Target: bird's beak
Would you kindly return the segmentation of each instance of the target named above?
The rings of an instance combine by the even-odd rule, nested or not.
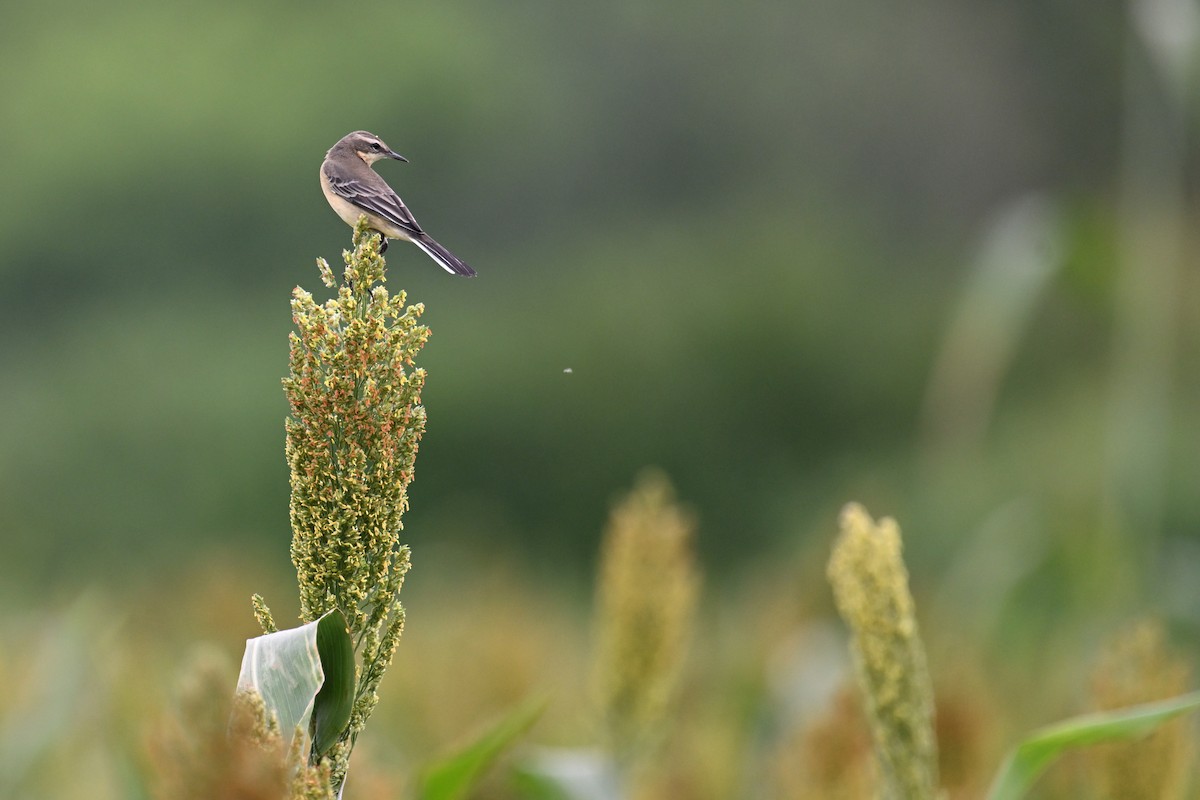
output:
[[[388,149],[387,155],[391,158],[403,162],[408,162],[408,159],[396,152]]]

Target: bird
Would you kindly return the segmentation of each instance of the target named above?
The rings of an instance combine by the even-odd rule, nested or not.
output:
[[[406,158],[393,150],[379,137],[369,132],[360,130],[347,134],[328,150],[320,169],[320,183],[325,198],[340,218],[353,228],[361,215],[366,215],[370,228],[384,236],[380,253],[386,250],[389,238],[403,240],[413,243],[450,274],[467,277],[476,277],[476,271],[428,235],[421,227],[395,191],[373,170],[372,165],[383,158],[407,162]]]

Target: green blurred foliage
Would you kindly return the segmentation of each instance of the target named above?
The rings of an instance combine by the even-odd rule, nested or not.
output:
[[[426,305],[429,430],[417,465],[406,535],[416,554],[440,539],[512,553],[536,568],[583,576],[610,499],[644,464],[663,466],[700,517],[699,550],[708,563],[750,568],[819,530],[824,548],[836,508],[851,497],[906,521],[913,574],[950,565],[999,512],[1025,502],[1033,539],[1049,543],[1010,589],[1031,628],[1053,625],[1045,602],[1087,609],[1110,593],[1115,606],[1137,602],[1147,562],[1190,544],[1199,518],[1197,452],[1196,281],[1189,273],[1178,285],[1163,513],[1147,538],[1135,518],[1105,517],[1106,432],[1115,321],[1124,60],[1133,38],[1120,3],[919,2],[890,8],[863,0],[558,4],[537,0],[330,4],[208,2],[189,6],[61,1],[0,9],[0,164],[6,187],[0,206],[0,580],[70,582],[101,569],[108,580],[232,542],[264,554],[286,575],[287,499],[282,392],[291,287],[320,288],[314,256],[336,261],[350,234],[321,198],[315,174],[325,149],[350,129],[372,129],[412,161],[380,166],[431,233],[481,271],[477,281],[452,281],[412,247],[389,250],[392,283]],[[1017,331],[981,441],[934,444],[924,410],[932,371],[976,252],[997,210],[1033,189],[1059,202],[1067,255]],[[1153,603],[1194,576],[1177,565]]]

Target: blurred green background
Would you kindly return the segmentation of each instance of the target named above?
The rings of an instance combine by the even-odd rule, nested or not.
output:
[[[1189,0],[1025,3],[926,1],[894,5],[854,0],[553,3],[542,0],[327,4],[49,0],[0,8],[0,281],[0,587],[18,606],[96,586],[115,595],[204,566],[227,581],[233,640],[254,633],[245,597],[269,584],[288,602],[288,487],[282,435],[290,291],[297,283],[323,297],[314,257],[337,263],[350,234],[320,196],[316,171],[326,149],[354,128],[377,132],[412,163],[379,165],[424,227],[481,273],[475,281],[453,280],[411,246],[389,250],[390,284],[426,305],[429,428],[417,464],[405,534],[414,549],[413,602],[470,565],[496,558],[569,594],[584,595],[608,505],[646,464],[662,467],[700,519],[697,548],[708,570],[709,603],[758,584],[766,563],[799,565],[818,584],[838,508],[850,498],[901,520],[915,589],[960,612],[956,625],[1012,631],[1032,651],[1125,614],[1152,609],[1189,637],[1200,631],[1200,443],[1197,6]]]
[[[923,3],[890,9],[871,3],[370,4],[340,11],[322,5],[205,3],[186,10],[130,2],[91,6],[67,2],[4,10],[0,261],[2,292],[0,500],[6,571],[41,581],[102,564],[118,570],[182,558],[217,542],[282,549],[288,537],[281,392],[292,286],[321,290],[313,257],[337,260],[349,234],[324,203],[315,176],[325,149],[352,128],[379,132],[413,163],[380,165],[428,229],[481,271],[478,281],[452,281],[411,247],[391,250],[392,283],[427,305],[430,426],[407,519],[411,543],[468,540],[556,563],[587,560],[610,499],[645,464],[661,465],[702,517],[701,550],[722,568],[795,543],[798,533],[829,529],[835,510],[851,496],[907,521],[918,557],[939,558],[1006,503],[1029,503],[1047,540],[1104,527],[1141,542],[1190,541],[1198,520],[1195,393],[1195,81],[1178,91],[1121,4]],[[1140,223],[1175,253],[1139,252]],[[1140,424],[1146,441],[1120,444]]]

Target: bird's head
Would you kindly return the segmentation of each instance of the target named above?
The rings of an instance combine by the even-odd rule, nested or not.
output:
[[[370,165],[381,159],[392,159],[407,162],[406,158],[393,150],[379,137],[366,131],[356,131],[342,138],[335,147],[343,146],[352,151],[367,164]]]

